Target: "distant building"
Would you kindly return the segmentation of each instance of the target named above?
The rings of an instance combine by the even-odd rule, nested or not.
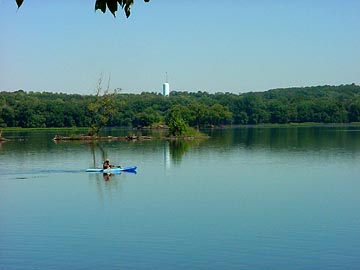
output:
[[[170,86],[168,82],[168,74],[166,71],[166,83],[163,83],[163,90],[162,92],[163,96],[169,96],[170,94]]]
[[[170,87],[168,82],[164,83],[163,84],[163,94],[162,92],[163,96],[169,96],[170,92]]]

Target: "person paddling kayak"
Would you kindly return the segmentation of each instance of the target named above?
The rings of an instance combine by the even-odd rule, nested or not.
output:
[[[121,168],[123,167],[119,165],[119,166],[112,165],[110,164],[110,160],[108,159],[106,159],[103,164],[103,169],[108,169],[118,167],[116,168]]]
[[[115,167],[114,166],[110,164],[110,160],[108,159],[106,159],[103,164],[103,169],[110,169],[111,167]]]

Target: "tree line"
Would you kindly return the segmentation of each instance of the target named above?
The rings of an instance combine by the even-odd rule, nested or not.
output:
[[[177,125],[188,125],[199,128],[212,126],[278,123],[304,123],[308,122],[325,123],[341,123],[360,122],[360,86],[352,85],[328,86],[276,89],[263,92],[252,92],[240,94],[229,93],[187,92],[171,92],[170,97],[165,97],[158,93],[145,92],[138,94],[113,93],[104,99],[100,96],[43,92],[27,92],[20,90],[13,92],[0,91],[0,127],[15,127],[30,128],[53,127],[90,127],[98,119],[104,119],[107,127],[146,127],[164,124]],[[111,113],[103,108],[111,102]],[[94,109],[94,104],[98,105]]]

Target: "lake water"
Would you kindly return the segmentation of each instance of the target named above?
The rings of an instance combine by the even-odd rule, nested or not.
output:
[[[137,142],[69,142],[53,143],[54,132],[6,132],[2,135],[12,140],[0,145],[0,269],[176,269],[359,269],[360,263],[360,128],[348,127],[254,128],[242,128],[207,131],[211,138],[199,141],[171,141],[157,140]],[[105,179],[102,174],[87,174],[84,169],[100,167],[103,159],[108,157],[114,163],[126,166],[138,165],[138,174],[124,173]],[[67,135],[65,131],[58,131],[58,135]],[[120,132],[112,130],[109,134]]]

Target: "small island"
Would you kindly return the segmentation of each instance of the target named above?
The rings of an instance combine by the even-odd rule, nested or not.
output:
[[[54,135],[56,136],[52,139],[55,141],[106,141],[135,141],[150,140],[154,138],[150,136],[139,136],[135,135],[121,136],[100,136],[80,135],[64,136]]]

